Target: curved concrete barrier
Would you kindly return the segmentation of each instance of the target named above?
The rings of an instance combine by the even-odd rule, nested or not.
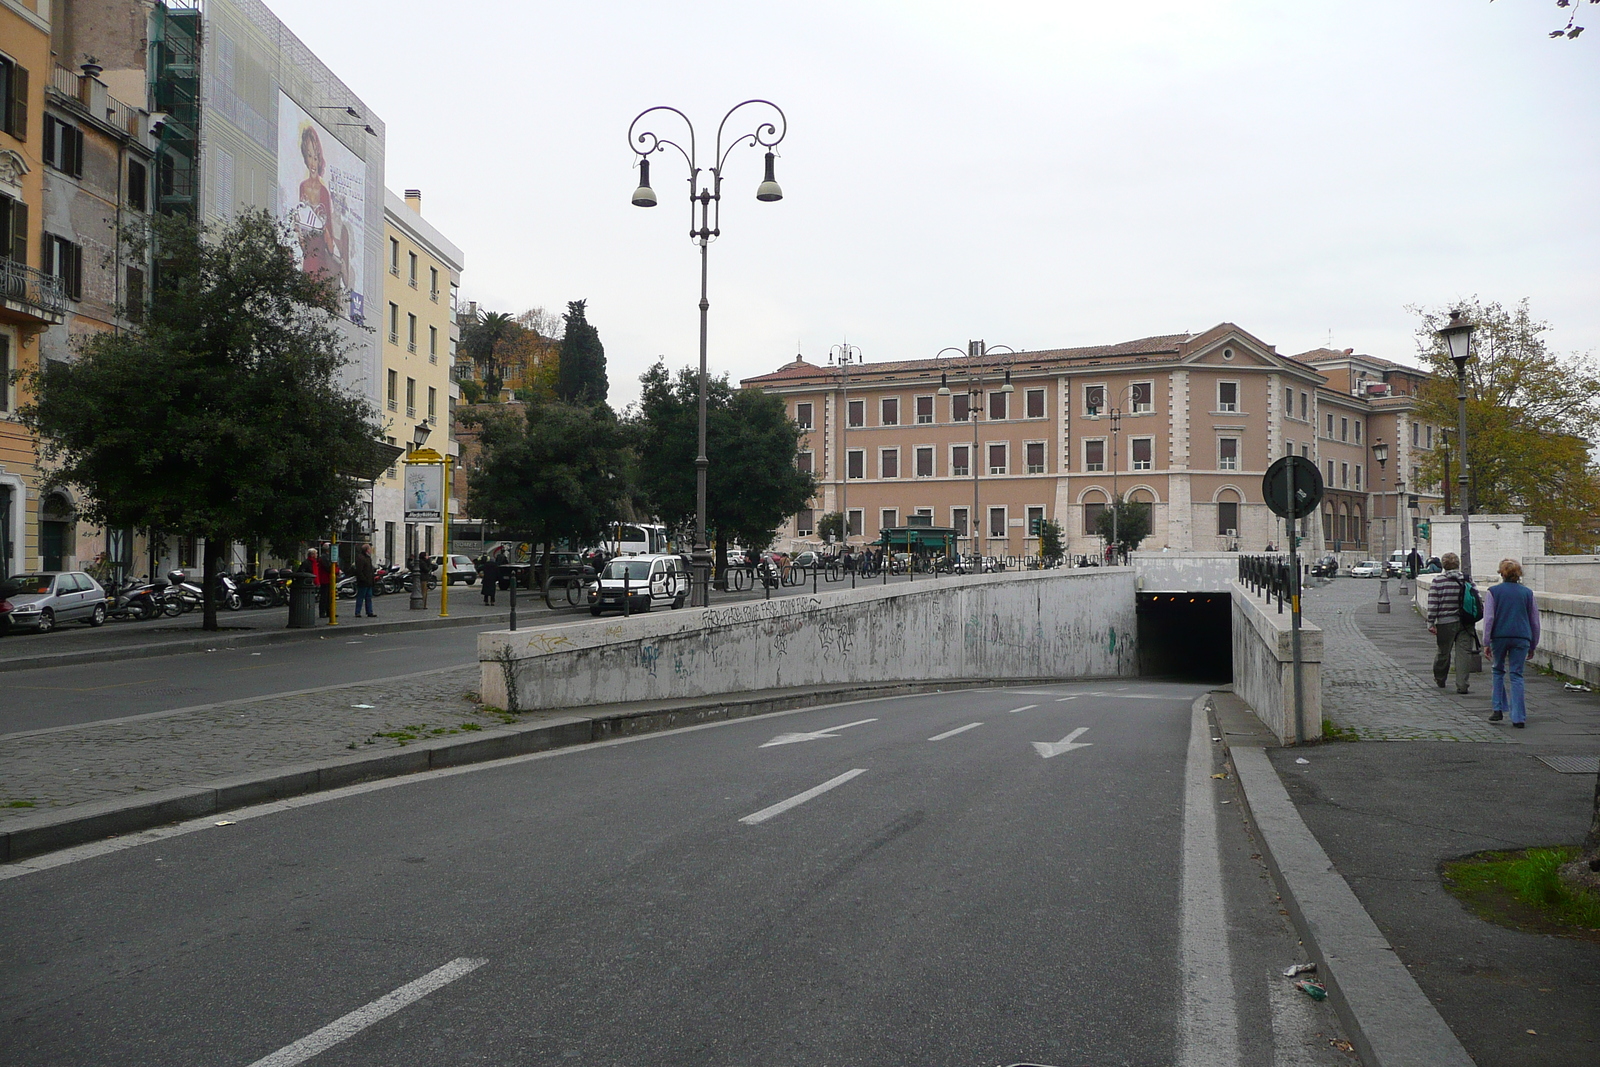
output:
[[[513,710],[568,708],[642,700],[669,699],[822,684],[971,678],[1016,679],[1133,676],[1137,671],[1134,577],[1126,567],[967,576],[633,616],[604,618],[528,630],[483,632],[478,644],[484,703]]]

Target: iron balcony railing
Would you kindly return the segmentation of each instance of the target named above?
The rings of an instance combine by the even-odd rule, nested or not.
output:
[[[59,279],[28,265],[4,258],[0,263],[0,287],[7,302],[38,310],[46,317],[59,319],[65,315],[66,299]]]

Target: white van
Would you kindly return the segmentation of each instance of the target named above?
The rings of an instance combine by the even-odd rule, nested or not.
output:
[[[597,616],[607,610],[623,611],[625,602],[630,613],[649,612],[656,604],[677,609],[683,607],[689,595],[689,574],[681,558],[673,555],[653,554],[618,557],[610,561],[590,588],[589,603],[591,614]]]

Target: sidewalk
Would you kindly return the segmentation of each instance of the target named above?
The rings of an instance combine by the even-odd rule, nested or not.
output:
[[[1531,673],[1527,679],[1528,727],[1520,732],[1489,722],[1491,675],[1474,674],[1469,696],[1437,688],[1431,677],[1434,640],[1412,606],[1395,596],[1392,614],[1376,613],[1378,582],[1344,579],[1306,594],[1306,618],[1325,629],[1324,713],[1334,724],[1356,732],[1363,741],[1267,752],[1297,811],[1404,965],[1479,1067],[1589,1067],[1600,1060],[1600,943],[1510,930],[1476,918],[1443,889],[1439,872],[1442,862],[1480,851],[1578,843],[1588,828],[1600,745],[1600,694],[1565,692],[1556,678]]]

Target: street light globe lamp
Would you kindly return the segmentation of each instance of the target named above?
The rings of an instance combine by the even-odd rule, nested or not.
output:
[[[1391,606],[1387,589],[1388,567],[1387,528],[1387,515],[1385,518],[1380,553],[1380,584],[1377,611],[1381,613],[1391,613]],[[1381,477],[1386,476],[1386,463],[1388,456],[1388,446],[1380,437],[1372,446],[1373,457],[1380,467]],[[1381,488],[1378,494],[1380,498],[1386,493]]]

